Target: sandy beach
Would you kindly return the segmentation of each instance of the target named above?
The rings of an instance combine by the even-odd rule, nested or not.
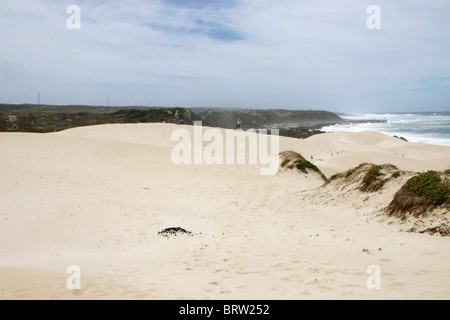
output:
[[[335,180],[327,184],[319,175],[281,168],[276,175],[260,175],[261,164],[212,165],[204,164],[174,164],[170,155],[176,143],[170,137],[177,127],[193,132],[193,126],[159,124],[117,124],[75,128],[55,133],[0,133],[0,299],[450,299],[450,237],[407,231],[413,225],[424,228],[448,222],[450,213],[443,209],[428,217],[404,221],[386,215],[384,211],[403,184],[417,172],[450,169],[450,147],[411,143],[376,132],[347,133],[339,132],[316,135],[304,140],[280,137],[280,151],[295,151],[316,165],[327,178],[366,163],[395,165],[403,175],[388,182],[379,192],[365,193],[357,189],[357,181]],[[81,286],[78,290],[67,288],[68,266],[79,266]],[[167,237],[157,233],[169,227],[179,227],[193,233]],[[380,288],[368,287],[371,265],[379,269]]]

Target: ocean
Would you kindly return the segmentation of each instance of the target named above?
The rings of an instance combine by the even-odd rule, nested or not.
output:
[[[384,122],[370,123],[341,124],[323,127],[321,130],[326,132],[347,131],[345,132],[376,131],[392,136],[403,137],[409,141],[414,142],[450,146],[450,112],[428,112],[426,113],[359,113],[339,114],[342,118],[352,120],[384,120]]]

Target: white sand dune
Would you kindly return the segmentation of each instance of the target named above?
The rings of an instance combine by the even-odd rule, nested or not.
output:
[[[406,177],[390,183],[381,191],[370,195],[322,187],[324,181],[317,175],[282,170],[275,176],[260,175],[260,165],[174,165],[171,160],[171,152],[176,143],[170,140],[173,129],[182,128],[192,131],[192,127],[167,124],[124,124],[76,128],[57,133],[45,134],[0,133],[0,299],[450,299],[450,237],[403,232],[399,223],[388,224],[380,220],[380,209],[388,205]],[[450,169],[450,147],[410,143],[375,132],[322,134],[303,140],[280,137],[280,151],[291,150],[298,152],[318,166],[327,177],[354,167],[363,162],[395,164],[399,169],[413,171]],[[75,264],[81,269],[81,290],[71,290],[66,287],[66,268]],[[381,289],[369,289],[366,282],[371,275],[365,271],[372,265],[380,267]],[[192,232],[193,236],[159,237],[158,232],[169,227],[181,227]]]

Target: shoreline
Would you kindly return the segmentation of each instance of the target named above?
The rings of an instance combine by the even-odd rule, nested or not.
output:
[[[323,132],[332,132],[341,131],[346,132],[377,131],[392,136],[402,137],[411,142],[415,142],[419,143],[450,146],[450,112],[443,112],[439,113],[429,112],[420,112],[416,113],[393,113],[371,114],[348,114],[348,120],[353,120],[357,118],[363,118],[362,122],[351,125],[341,124],[332,125],[321,128]],[[387,120],[383,122],[364,122],[367,119]]]
[[[312,130],[317,130],[327,126],[350,124],[371,123],[385,123],[388,121],[386,120],[375,120],[377,119],[368,120],[360,119],[362,120],[346,119],[341,119],[343,120],[323,121],[313,121],[309,122],[307,121],[300,123],[294,124],[287,126],[282,124],[278,125],[279,127],[290,128],[294,128]],[[275,127],[277,126],[273,126],[271,127]]]
[[[305,139],[317,134],[328,133],[321,129],[327,126],[350,124],[371,123],[378,123],[387,122],[384,120],[348,120],[344,119],[340,121],[318,121],[299,123],[286,126],[282,124],[278,125],[271,126],[268,132],[272,129],[279,128],[279,135],[282,136],[303,139]]]

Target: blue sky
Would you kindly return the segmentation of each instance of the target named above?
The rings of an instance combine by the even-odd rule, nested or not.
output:
[[[446,0],[339,0],[193,0],[112,0],[108,1],[82,0],[1,0],[0,5],[0,103],[35,103],[39,91],[42,103],[106,105],[108,97],[111,105],[136,105],[149,106],[317,109],[341,112],[450,111],[450,1]],[[366,23],[368,6],[374,4],[381,8],[381,30],[368,30]],[[67,9],[72,4],[81,8],[81,30],[70,30],[66,27]]]

